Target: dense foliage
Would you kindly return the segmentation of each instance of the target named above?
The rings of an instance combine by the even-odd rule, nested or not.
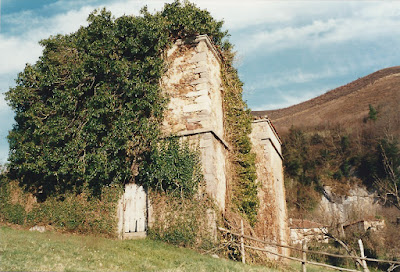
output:
[[[179,196],[173,196],[162,193],[151,192],[150,196],[152,201],[154,222],[149,230],[149,236],[152,238],[181,246],[196,248],[202,250],[209,250],[215,247],[215,234],[210,229],[210,224],[216,219],[215,214],[216,208],[206,194],[197,194],[194,201],[191,199],[183,198]]]
[[[288,180],[287,184],[287,199],[289,206],[295,207],[299,210],[311,210],[319,201],[320,197],[319,193],[323,193],[323,186],[328,185],[338,194],[346,195],[349,188],[355,183],[363,184],[370,190],[376,191],[385,204],[393,204],[400,208],[400,194],[398,188],[400,188],[400,152],[396,122],[400,122],[400,119],[388,121],[383,116],[379,117],[376,110],[370,104],[368,115],[360,125],[361,129],[357,133],[339,126],[331,127],[326,127],[322,130],[317,128],[305,130],[298,128],[291,128],[288,134],[284,136],[284,144],[283,148],[285,175]]]
[[[155,143],[159,136],[159,125],[166,102],[160,89],[159,81],[165,68],[162,55],[169,44],[175,39],[200,33],[209,35],[218,46],[227,33],[221,31],[222,22],[215,21],[207,11],[201,10],[192,4],[176,1],[166,5],[162,11],[151,15],[144,7],[140,16],[123,16],[114,20],[110,12],[104,10],[90,14],[88,27],[81,27],[77,32],[67,35],[59,35],[40,41],[43,48],[43,55],[36,64],[26,66],[24,71],[19,74],[16,87],[7,92],[7,98],[16,114],[16,124],[8,136],[10,145],[9,166],[11,176],[19,179],[25,185],[43,199],[52,194],[61,194],[68,191],[80,191],[87,184],[94,194],[99,194],[103,185],[126,183],[132,179],[132,173],[138,169],[145,159],[153,159],[155,155],[148,155],[158,148]],[[144,165],[152,168],[151,161]],[[147,177],[150,182],[155,179]]]
[[[23,204],[16,202],[11,201],[12,186],[3,175],[0,175],[0,221],[13,223],[14,224],[24,224],[26,215],[26,212]]]
[[[356,149],[349,147],[353,142],[349,140],[349,136],[337,128],[333,128],[323,133],[313,132],[307,132],[297,128],[291,128],[288,134],[283,137],[284,143],[283,148],[284,164],[287,192],[287,203],[290,209],[296,209],[301,212],[308,212],[316,207],[319,202],[320,196],[323,191],[322,185],[330,185],[335,192],[345,194],[350,187],[355,181],[354,176],[358,160],[355,156]]]
[[[142,165],[137,178],[138,182],[156,190],[162,192],[168,192],[174,196],[191,197],[196,193],[202,180],[202,170],[199,158],[199,154],[194,150],[192,150],[187,142],[181,144],[178,138],[173,137],[162,140],[159,144],[148,156]]]
[[[17,80],[17,86],[7,93],[7,98],[16,114],[16,124],[8,136],[10,145],[9,166],[10,178],[16,179],[43,201],[71,192],[78,195],[88,188],[91,195],[101,196],[102,189],[107,185],[125,184],[136,177],[136,182],[158,191],[171,193],[175,196],[191,197],[196,193],[201,177],[198,154],[174,138],[161,140],[159,127],[168,98],[164,96],[159,83],[162,75],[166,68],[163,55],[166,50],[176,39],[189,37],[200,34],[207,34],[220,51],[224,59],[222,74],[225,86],[224,97],[226,135],[232,147],[233,178],[231,182],[233,208],[246,215],[252,224],[256,221],[258,204],[254,154],[250,153],[251,145],[248,135],[252,129],[250,113],[242,99],[242,84],[233,65],[232,47],[226,39],[228,31],[222,31],[223,22],[214,20],[209,13],[188,2],[176,1],[165,5],[162,11],[150,14],[145,6],[139,16],[123,16],[116,19],[106,10],[96,11],[88,16],[89,25],[69,35],[58,35],[41,41],[43,55],[35,65],[27,65]]]
[[[229,50],[229,44],[224,44],[226,49],[223,56],[225,61],[222,71],[224,86],[224,101],[225,133],[229,142],[232,146],[232,154],[231,159],[234,169],[232,179],[232,202],[238,210],[246,216],[251,224],[255,223],[257,219],[257,213],[259,205],[259,200],[257,196],[258,188],[256,181],[255,155],[251,150],[251,143],[249,137],[251,130],[251,114],[246,104],[242,99],[243,85],[238,76],[237,70],[234,68],[233,63],[234,54]]]
[[[25,192],[19,187],[17,182],[8,180],[3,174],[0,178],[0,221],[31,227],[37,225],[45,225],[55,230],[68,231],[97,234],[114,237],[116,234],[117,223],[116,218],[117,202],[119,198],[121,190],[121,186],[104,186],[101,193],[101,198],[93,197],[88,197],[89,193],[85,188],[81,194],[69,193],[64,194],[62,198],[50,196],[44,201],[40,203],[36,203],[32,194]]]

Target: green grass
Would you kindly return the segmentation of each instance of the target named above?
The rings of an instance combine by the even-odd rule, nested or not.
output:
[[[307,267],[307,272],[312,272],[329,271],[339,271],[337,270],[336,270],[324,267],[307,264],[306,269]],[[290,264],[290,268],[294,271],[302,271],[302,267],[300,262],[291,261]]]
[[[277,271],[263,266],[251,266],[228,260],[213,258],[188,249],[179,248],[160,242],[147,239],[139,240],[122,241],[90,236],[82,236],[49,232],[41,233],[24,230],[17,230],[3,226],[0,229],[0,271],[194,271],[198,272],[203,271]]]

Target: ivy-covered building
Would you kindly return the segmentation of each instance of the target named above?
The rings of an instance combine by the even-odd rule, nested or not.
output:
[[[161,85],[169,100],[162,124],[163,137],[176,136],[182,141],[187,141],[192,148],[198,148],[204,182],[204,190],[215,202],[218,211],[225,215],[227,209],[231,209],[232,195],[235,180],[232,169],[235,162],[232,158],[234,151],[227,138],[234,139],[236,135],[228,134],[226,127],[226,105],[224,92],[228,91],[221,75],[224,63],[222,56],[206,34],[178,41],[165,53],[168,70],[163,76]],[[253,132],[249,135],[252,145],[252,151],[255,156],[255,164],[257,179],[256,196],[259,204],[256,208],[256,220],[253,226],[257,233],[270,240],[281,243],[288,243],[288,236],[287,215],[284,191],[281,146],[281,141],[275,129],[268,118],[254,120],[251,125]],[[144,191],[140,186],[133,184],[128,184],[120,203],[119,216],[119,234],[122,238],[143,236],[148,228],[152,227],[154,220],[152,213],[154,207]],[[212,233],[216,229],[217,215],[208,216],[207,226]],[[248,197],[243,195],[239,197]]]

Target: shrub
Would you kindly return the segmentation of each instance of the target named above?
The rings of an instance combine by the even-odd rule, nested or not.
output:
[[[199,249],[209,249],[215,243],[216,233],[213,233],[213,224],[216,220],[215,216],[216,214],[213,202],[208,198],[206,194],[196,194],[193,199],[188,199],[174,196],[163,193],[151,192],[150,194],[152,206],[152,213],[154,220],[149,227],[149,237],[177,245],[181,246],[198,248]]]
[[[20,204],[10,204],[6,204],[1,206],[1,211],[4,221],[9,222],[15,224],[24,225],[26,213],[24,207]]]
[[[121,186],[108,186],[103,188],[102,192],[100,197],[92,197],[84,192],[80,194],[69,193],[61,200],[54,197],[50,197],[41,203],[37,203],[27,215],[27,224],[31,226],[39,224],[46,225],[50,225],[60,230],[87,233],[102,234],[108,236],[116,236],[116,223],[117,225],[116,214],[117,202],[122,192]]]
[[[4,222],[9,222],[15,224],[23,225],[25,221],[26,212],[23,206],[19,203],[13,203],[11,200],[12,186],[8,180],[5,176],[1,175],[0,178],[0,220]]]

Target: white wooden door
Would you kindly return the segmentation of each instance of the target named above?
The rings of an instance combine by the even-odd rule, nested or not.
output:
[[[124,233],[144,232],[146,231],[147,219],[146,221],[147,215],[147,208],[146,202],[147,198],[146,193],[142,186],[139,186],[135,184],[128,184],[125,186],[124,201]]]

